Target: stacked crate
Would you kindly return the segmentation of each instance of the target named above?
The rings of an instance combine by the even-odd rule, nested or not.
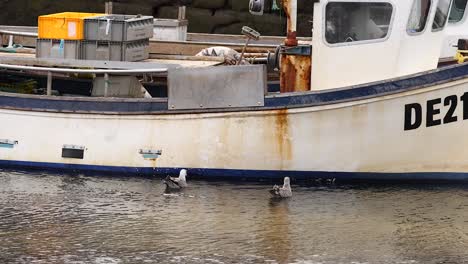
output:
[[[84,19],[89,17],[100,16],[104,14],[88,13],[65,12],[55,14],[40,16],[38,20],[38,36],[36,48],[36,58],[43,58],[68,59],[81,59],[81,42],[84,38]]]
[[[127,61],[137,61],[144,60],[149,58],[149,40],[153,35],[153,17],[150,16],[112,15],[81,13],[61,13],[47,16],[41,16],[39,19],[39,37],[37,42],[36,57],[41,58],[77,59],[90,60]]]
[[[131,61],[135,61],[144,60],[149,58],[149,39],[153,37],[153,17],[149,16],[115,15],[107,15],[103,16],[90,18],[85,19],[84,35],[85,39],[82,43],[81,55],[82,59],[91,60]]]

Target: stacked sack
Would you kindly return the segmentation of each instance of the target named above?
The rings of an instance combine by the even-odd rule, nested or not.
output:
[[[76,13],[68,12],[39,17],[39,37],[37,41],[36,57],[41,58],[73,59],[94,60],[121,61],[137,61],[144,60],[149,58],[149,40],[153,35],[153,17],[149,16],[133,15],[112,15],[85,13]]]

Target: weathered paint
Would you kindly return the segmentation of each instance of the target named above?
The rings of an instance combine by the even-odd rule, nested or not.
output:
[[[14,164],[20,162],[31,164],[64,164],[55,166],[63,168],[89,167],[103,170],[120,168],[124,171],[162,172],[168,168],[192,168],[195,173],[231,172],[240,177],[249,172],[258,172],[265,177],[277,177],[282,171],[296,175],[310,175],[331,173],[345,175],[374,175],[375,179],[385,174],[413,174],[415,178],[424,173],[448,173],[452,175],[468,173],[468,137],[468,121],[464,121],[461,102],[455,113],[458,117],[457,122],[431,127],[423,127],[408,131],[404,130],[405,105],[418,103],[426,109],[427,101],[454,95],[460,96],[468,91],[468,78],[455,81],[378,97],[338,103],[278,110],[152,115],[116,115],[36,112],[0,109],[0,119],[4,125],[0,131],[0,138],[14,138],[21,142],[12,149],[0,149],[0,160],[2,164]],[[87,150],[83,160],[62,159],[59,154],[64,144],[86,146]],[[161,150],[163,154],[155,161],[145,159],[138,151],[142,149]],[[441,102],[437,107],[442,111],[436,117],[442,119],[448,110]]]
[[[291,92],[301,92],[310,90],[311,84],[311,57],[309,56],[297,55],[281,54],[280,81],[280,89],[282,93]]]
[[[276,114],[276,137],[278,149],[279,153],[281,157],[281,169],[287,168],[286,164],[292,160],[292,146],[289,128],[290,128],[287,110],[279,110]]]

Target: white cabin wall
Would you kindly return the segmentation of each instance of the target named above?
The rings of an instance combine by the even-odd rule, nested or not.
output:
[[[461,21],[453,23],[448,23],[446,27],[445,34],[441,51],[440,58],[450,58],[455,56],[457,49],[456,44],[457,46],[458,39],[468,39],[468,27],[467,10],[466,10],[463,17]]]
[[[381,80],[392,77],[398,57],[396,52],[399,47],[399,39],[393,37],[398,28],[394,28],[402,18],[399,12],[394,12],[399,9],[394,5],[393,23],[386,40],[372,40],[365,44],[361,43],[340,44],[340,46],[333,46],[326,43],[324,32],[325,28],[324,21],[326,2],[315,3],[314,14],[314,27],[312,69],[312,83],[311,90],[321,90],[348,86]],[[344,2],[357,2],[355,1],[341,1]],[[389,2],[387,1],[374,1],[377,2]]]
[[[433,0],[426,27],[422,33],[410,36],[407,32],[407,25],[413,2],[412,0],[395,0],[389,1],[377,0],[372,2],[392,3],[393,7],[393,16],[387,38],[356,43],[333,45],[327,44],[324,35],[325,27],[323,19],[325,15],[325,8],[327,3],[337,1],[324,1],[315,4],[314,13],[314,26],[312,68],[312,81],[311,90],[321,90],[356,85],[398,77],[437,68],[438,61],[445,31],[432,32],[432,24],[438,0]],[[341,2],[360,2],[358,1],[342,0]]]
[[[413,35],[407,34],[407,23],[413,1],[408,1],[412,4],[408,6],[406,14],[407,18],[403,28],[399,31],[402,33],[400,51],[398,65],[398,69],[394,77],[402,76],[430,70],[437,68],[440,56],[439,56],[443,41],[446,27],[441,30],[433,32],[432,28],[438,0],[433,0],[428,20],[424,31]]]

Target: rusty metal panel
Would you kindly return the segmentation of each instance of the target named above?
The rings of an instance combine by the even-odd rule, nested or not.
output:
[[[301,45],[294,47],[282,47],[281,54],[280,81],[280,89],[282,93],[291,92],[300,92],[309,91],[311,88],[311,45]]]
[[[192,109],[224,108],[264,106],[264,97],[267,89],[266,70],[265,65],[248,65],[243,66],[207,67],[203,68],[179,69],[169,70],[168,79],[169,109],[173,110]]]

